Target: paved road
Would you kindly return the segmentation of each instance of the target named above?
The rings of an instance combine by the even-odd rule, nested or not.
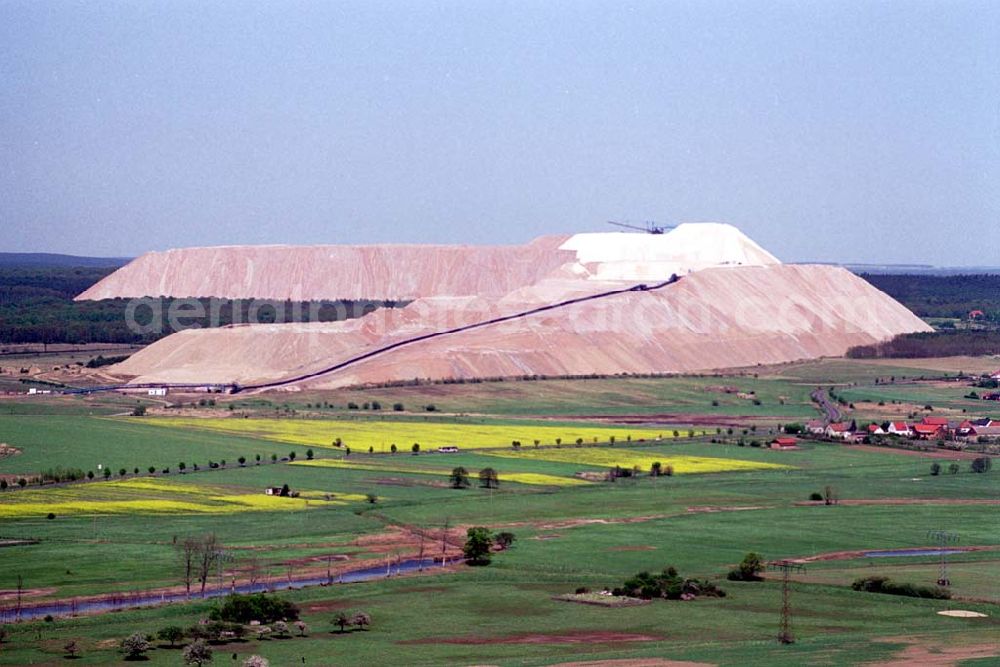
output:
[[[817,387],[810,395],[813,400],[817,403],[824,414],[824,420],[826,424],[839,421],[842,417],[839,409],[830,399],[827,391]]]

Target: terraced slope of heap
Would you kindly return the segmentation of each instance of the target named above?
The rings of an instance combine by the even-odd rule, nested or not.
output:
[[[663,289],[628,293],[568,306],[537,315],[408,345],[294,386],[333,387],[424,378],[462,378],[494,376],[680,372],[841,355],[848,347],[885,339],[902,332],[927,330],[926,325],[901,305],[846,270],[837,267],[768,265],[697,270]],[[237,382],[245,385],[314,372],[380,347],[430,332],[454,328],[578,295],[597,292],[620,284],[555,278],[496,299],[443,297],[418,300],[403,310],[380,310],[358,320],[336,323],[249,326],[178,333],[147,348],[113,369],[142,382]]]
[[[295,300],[354,299],[393,299],[404,300],[439,294],[499,296],[519,286],[533,283],[573,258],[573,252],[557,250],[567,238],[550,236],[520,246],[400,245],[336,246],[232,246],[178,249],[144,254],[80,294],[76,300],[90,300],[152,296]]]
[[[715,223],[684,224],[664,235],[616,233],[542,237],[521,246],[401,245],[335,246],[236,246],[178,249],[144,254],[79,295],[77,300],[155,296],[298,300],[346,299],[411,299],[434,296],[464,296],[499,297],[558,272],[568,277],[607,280],[651,280],[713,266],[767,265],[779,262],[733,226]]]

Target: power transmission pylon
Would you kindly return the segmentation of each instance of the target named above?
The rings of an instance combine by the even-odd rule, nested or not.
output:
[[[794,638],[791,629],[790,577],[790,571],[804,572],[805,568],[801,564],[785,559],[767,563],[767,570],[782,571],[782,603],[778,639],[779,643],[787,644],[794,643]]]
[[[940,530],[930,530],[927,534],[928,538],[936,542],[939,548],[939,576],[937,581],[937,585],[945,587],[950,585],[950,579],[948,573],[948,554],[947,545],[957,543],[959,538],[957,533]]]

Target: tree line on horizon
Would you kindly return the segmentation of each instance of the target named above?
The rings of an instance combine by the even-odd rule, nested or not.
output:
[[[329,322],[359,317],[379,308],[401,307],[409,302],[389,300],[332,300],[295,302],[287,300],[176,299],[168,296],[147,300],[165,315],[175,301],[200,302],[203,317],[184,316],[183,326],[173,327],[165,316],[161,330],[145,333],[130,330],[126,320],[126,312],[132,300],[120,298],[91,301],[73,301],[74,297],[113,272],[115,268],[71,267],[0,267],[0,343],[71,344],[102,343],[129,344],[148,344],[182,329],[219,326],[248,321],[253,313],[255,323],[277,323],[311,321]],[[148,323],[141,318],[151,312],[147,306],[136,309],[140,325]]]

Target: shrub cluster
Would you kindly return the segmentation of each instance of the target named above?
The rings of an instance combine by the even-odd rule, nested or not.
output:
[[[908,583],[898,583],[885,576],[870,576],[855,580],[851,586],[853,590],[860,591],[912,597],[936,599],[950,599],[950,593],[945,589],[940,587],[920,586]]]
[[[754,552],[748,552],[737,567],[729,571],[726,578],[731,581],[761,581],[760,572],[764,571],[765,565],[763,559],[760,555]]]
[[[645,599],[661,598],[674,600],[681,599],[691,599],[698,596],[717,597],[725,597],[726,593],[708,580],[689,579],[681,577],[675,568],[669,567],[659,574],[652,574],[648,572],[641,572],[625,581],[623,585],[612,590],[612,595],[619,596],[635,597]]]
[[[213,620],[247,624],[254,620],[267,623],[279,620],[292,621],[299,619],[299,608],[293,603],[275,596],[260,593],[248,595],[236,594],[226,596],[221,605],[210,611],[209,618]]]

